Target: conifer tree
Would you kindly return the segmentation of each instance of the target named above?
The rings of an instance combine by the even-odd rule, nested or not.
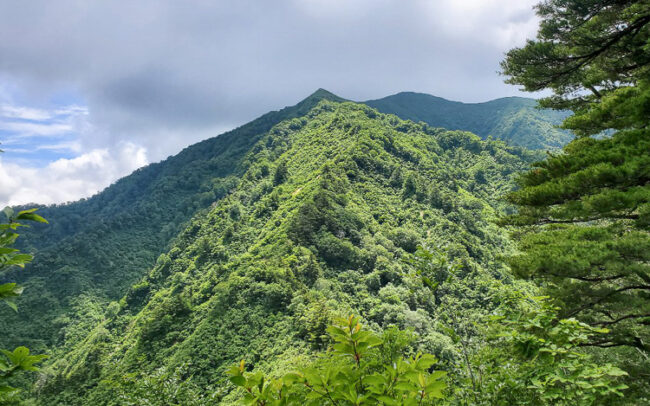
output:
[[[522,85],[526,91],[552,90],[553,95],[541,100],[541,106],[559,109],[571,109],[575,113],[562,124],[577,136],[561,153],[550,154],[546,160],[538,163],[519,180],[520,189],[509,196],[509,200],[519,206],[518,214],[505,218],[504,223],[524,226],[520,245],[522,253],[510,259],[512,269],[520,276],[537,280],[562,308],[562,317],[575,317],[593,326],[608,328],[611,333],[589,344],[601,347],[631,346],[647,354],[650,350],[650,128],[650,1],[593,0],[547,0],[536,6],[541,22],[537,38],[509,52],[501,65],[509,83]]]

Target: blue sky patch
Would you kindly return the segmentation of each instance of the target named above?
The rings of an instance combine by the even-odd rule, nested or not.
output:
[[[0,106],[0,138],[1,148],[5,151],[1,159],[5,162],[9,162],[31,167],[44,167],[49,163],[61,158],[73,158],[81,152],[80,138],[82,132],[87,124],[88,109],[84,106],[76,105],[60,105],[48,109],[28,107],[3,102]]]

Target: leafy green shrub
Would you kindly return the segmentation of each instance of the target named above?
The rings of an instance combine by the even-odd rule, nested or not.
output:
[[[511,289],[503,289],[502,303],[500,308],[487,324],[488,345],[477,355],[475,368],[482,370],[483,378],[481,392],[486,404],[494,404],[571,405],[609,404],[611,398],[622,397],[627,386],[619,381],[626,373],[615,366],[594,361],[591,356],[581,350],[581,346],[587,343],[591,337],[608,333],[606,329],[593,328],[574,319],[558,319],[558,309],[547,298],[527,296]]]
[[[358,318],[351,316],[339,321],[339,325],[330,326],[327,331],[333,341],[332,350],[312,366],[301,371],[288,373],[278,379],[269,379],[259,372],[247,374],[244,361],[229,370],[230,379],[235,385],[244,389],[243,404],[265,406],[278,405],[356,405],[401,405],[408,406],[431,405],[444,398],[443,392],[447,386],[444,380],[445,371],[430,371],[436,360],[431,354],[420,354],[406,358],[399,351],[408,338],[393,329],[386,332],[381,338],[370,331],[361,328]]]
[[[102,381],[101,385],[111,388],[113,393],[120,405],[129,406],[139,406],[143,405],[154,406],[198,406],[207,404],[210,400],[208,396],[203,396],[200,392],[200,388],[192,380],[187,378],[187,366],[183,366],[171,372],[166,368],[161,368],[148,375],[141,373],[131,373],[120,375],[109,380]]]
[[[412,230],[400,227],[396,229],[392,232],[390,236],[393,243],[397,246],[401,248],[405,251],[409,253],[414,253],[417,249],[419,243],[421,239],[420,235],[416,232]]]

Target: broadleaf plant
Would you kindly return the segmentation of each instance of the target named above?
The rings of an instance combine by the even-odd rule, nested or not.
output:
[[[237,386],[244,389],[243,404],[260,406],[301,405],[335,405],[339,406],[384,405],[431,405],[444,398],[444,392],[447,387],[445,380],[446,371],[431,371],[437,360],[432,354],[420,354],[410,357],[396,354],[393,358],[380,357],[380,348],[383,343],[382,337],[369,330],[362,328],[359,318],[351,316],[326,329],[333,343],[331,350],[313,365],[300,371],[288,373],[276,379],[270,379],[259,372],[247,373],[244,361],[232,367],[229,372],[230,381]]]
[[[15,266],[22,268],[33,259],[32,255],[21,252],[13,246],[19,235],[16,231],[19,227],[26,227],[18,220],[48,223],[45,219],[35,213],[36,209],[32,209],[21,211],[14,215],[14,210],[8,207],[3,210],[9,222],[0,224],[0,272]],[[46,359],[47,355],[31,355],[29,349],[23,346],[19,346],[12,351],[4,349],[0,349],[0,373],[0,404],[14,398],[19,389],[8,384],[9,379],[20,371],[35,371],[39,369],[35,365]],[[0,284],[0,301],[4,302],[15,311],[19,311],[15,301],[23,292],[23,287],[13,282]]]

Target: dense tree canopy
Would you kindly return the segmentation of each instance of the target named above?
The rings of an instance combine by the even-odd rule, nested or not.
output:
[[[510,248],[504,232],[488,220],[508,206],[499,198],[512,188],[513,177],[542,155],[496,141],[486,142],[469,133],[442,130],[402,120],[359,104],[322,102],[305,115],[279,123],[262,135],[244,158],[250,164],[232,191],[206,210],[197,214],[144,278],[132,286],[120,301],[104,307],[81,301],[89,316],[68,321],[66,356],[59,356],[42,377],[37,393],[40,404],[119,404],[113,393],[146,393],[136,382],[158,387],[159,377],[174,379],[179,368],[196,396],[214,395],[215,400],[229,405],[240,397],[225,375],[229,366],[245,357],[248,366],[274,377],[304,366],[330,345],[326,329],[337,315],[363,314],[363,324],[377,333],[392,326],[413,332],[417,338],[404,353],[406,359],[420,351],[434,354],[445,371],[456,371],[460,362],[460,342],[454,343],[438,326],[436,319],[448,313],[464,314],[458,321],[461,334],[478,340],[474,325],[494,304],[481,287],[489,280],[508,277],[497,258]],[[457,285],[442,285],[432,294],[409,273],[410,266],[403,261],[423,243],[446,246],[451,256],[462,265]],[[444,282],[446,275],[435,272],[430,280]],[[446,302],[444,310],[436,304]]]

